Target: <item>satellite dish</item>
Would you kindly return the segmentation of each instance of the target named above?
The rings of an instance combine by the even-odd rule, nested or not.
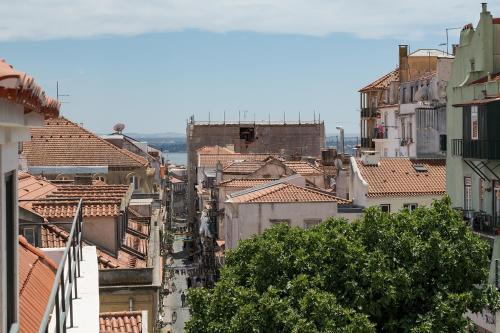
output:
[[[121,134],[125,127],[126,126],[122,123],[118,123],[114,125],[113,128],[114,131]]]

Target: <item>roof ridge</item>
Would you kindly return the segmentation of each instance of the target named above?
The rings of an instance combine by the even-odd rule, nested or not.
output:
[[[252,202],[257,199],[262,198],[283,189],[287,188],[287,187],[292,184],[286,183],[279,183],[269,187],[256,191],[257,195],[248,200],[248,202]],[[259,194],[258,192],[264,192]]]
[[[132,157],[128,155],[123,153],[122,148],[118,148],[118,147],[103,139],[101,137],[87,129],[68,119],[63,116],[62,116],[58,118],[52,118],[47,120],[46,123],[53,122],[57,122],[58,120],[62,120],[66,121],[74,127],[75,127],[92,136],[100,141],[100,142],[105,144],[126,156],[133,159]],[[147,159],[146,161],[146,165],[148,163]],[[135,162],[139,162],[136,159]]]

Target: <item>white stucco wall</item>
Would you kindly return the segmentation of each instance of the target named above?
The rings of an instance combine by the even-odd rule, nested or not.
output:
[[[254,235],[262,234],[265,230],[274,224],[269,220],[289,220],[289,226],[305,227],[305,220],[316,219],[323,221],[333,216],[337,216],[337,204],[332,202],[308,203],[231,203],[225,202],[225,218],[226,248],[232,248],[236,247],[239,240],[247,239]]]

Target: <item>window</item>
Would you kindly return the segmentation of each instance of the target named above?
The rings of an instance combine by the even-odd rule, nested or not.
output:
[[[380,208],[382,211],[383,212],[390,213],[390,204],[382,204],[381,203]]]
[[[497,223],[497,226],[500,221],[500,182],[496,180],[495,179],[493,186],[494,190],[493,197],[494,202],[493,206],[494,210],[495,223]]]
[[[304,227],[305,229],[309,229],[315,226],[316,225],[320,224],[322,220],[320,219],[304,219]]]
[[[402,101],[402,104],[406,103],[406,89],[404,86],[402,89],[402,93],[401,97]]]
[[[35,232],[33,227],[27,227],[23,228],[23,235],[29,243],[36,246],[35,239]]]
[[[245,143],[251,143],[255,141],[255,129],[250,127],[240,127],[240,138],[241,140],[245,140]]]
[[[409,139],[413,139],[412,130],[412,124],[413,123],[409,122],[408,127],[408,131],[409,135],[408,137]]]
[[[412,212],[418,207],[418,204],[414,203],[406,203],[408,204],[404,204],[404,208],[408,209],[411,213]]]
[[[480,211],[484,211],[484,195],[485,191],[484,180],[483,178],[479,178],[479,209]]]
[[[410,102],[413,102],[414,91],[414,87],[412,85],[410,88]]]
[[[439,139],[440,151],[445,152],[446,152],[447,148],[447,135],[445,134],[441,134],[439,137]]]
[[[131,176],[129,179],[129,183],[132,184],[134,184],[133,187],[134,190],[138,190],[140,185],[139,183],[139,179],[135,176]]]
[[[384,157],[387,157],[388,155],[388,148],[384,148]]]
[[[472,208],[472,178],[470,177],[464,177],[464,210],[471,210]]]
[[[287,224],[289,227],[291,223],[291,220],[289,219],[270,219],[269,222],[273,225],[280,224],[284,223],[282,224]]]
[[[479,130],[478,113],[478,107],[475,105],[471,107],[471,140],[478,140],[479,135],[478,130]]]
[[[401,120],[401,139],[406,139],[405,123],[405,119],[403,117]]]
[[[15,179],[16,173],[13,171],[5,174],[5,200],[6,210],[5,214],[6,236],[6,272],[8,272],[6,280],[7,310],[7,331],[9,330],[11,325],[17,321],[16,307],[17,299],[17,289],[16,258],[17,241],[15,214],[16,197]]]

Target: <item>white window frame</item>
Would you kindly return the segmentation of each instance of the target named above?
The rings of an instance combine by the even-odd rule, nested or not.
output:
[[[403,207],[408,209],[411,213],[412,212],[418,208],[418,204],[416,203],[405,203],[403,206]]]
[[[282,219],[269,219],[270,224],[273,225],[282,224],[280,223],[287,224],[289,226],[291,226],[291,220],[289,219],[284,218]]]
[[[384,211],[383,208],[383,207],[387,207],[388,208],[387,213],[390,213],[391,211],[391,205],[389,204],[380,204],[379,206],[382,211]]]
[[[316,218],[311,218],[309,219],[304,219],[303,221],[304,229],[309,229],[321,223],[322,221],[322,219]]]
[[[471,210],[472,208],[472,177],[466,177],[468,176],[464,177],[464,210]]]
[[[479,138],[479,128],[478,111],[478,107],[477,105],[473,105],[472,107],[471,105],[471,140],[478,140]]]

